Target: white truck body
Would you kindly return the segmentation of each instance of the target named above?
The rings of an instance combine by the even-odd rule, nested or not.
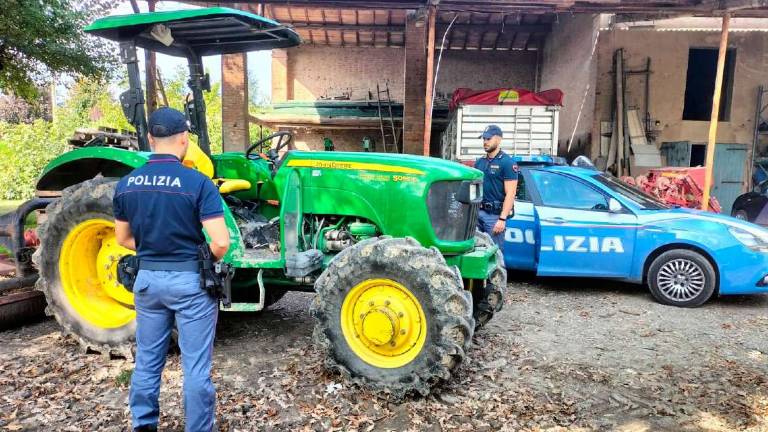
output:
[[[441,137],[441,155],[445,159],[463,162],[474,161],[485,154],[482,141],[479,137],[487,125],[496,124],[504,131],[502,148],[507,154],[522,155],[557,155],[559,114],[560,106],[528,105],[461,105],[453,112],[447,128]]]

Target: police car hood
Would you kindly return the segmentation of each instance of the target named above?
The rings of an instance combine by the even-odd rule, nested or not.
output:
[[[761,237],[768,238],[768,230],[758,225],[731,217],[731,216],[693,209],[683,208],[674,208],[662,210],[647,210],[643,211],[639,214],[640,222],[645,224],[654,223],[675,222],[696,220],[701,222],[717,224],[728,228],[732,227],[744,230]]]

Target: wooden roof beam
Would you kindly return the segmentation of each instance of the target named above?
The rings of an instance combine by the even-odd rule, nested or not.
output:
[[[751,9],[764,8],[768,7],[768,0],[719,0],[719,5],[718,10],[727,11],[735,11],[747,9]]]
[[[551,31],[551,24],[538,24],[528,25],[522,24],[518,25],[514,24],[455,24],[451,27],[451,31],[467,31],[492,32],[517,33],[515,32],[532,33],[547,33]],[[351,25],[300,23],[295,23],[291,26],[297,30],[313,30],[341,31],[386,32],[401,33],[405,31],[405,27],[397,25]],[[438,33],[443,34],[447,29],[449,25],[439,25],[437,28]]]

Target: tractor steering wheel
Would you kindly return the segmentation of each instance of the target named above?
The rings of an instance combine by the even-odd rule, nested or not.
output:
[[[279,158],[279,151],[293,141],[293,136],[291,132],[283,131],[279,131],[259,140],[251,145],[246,151],[245,154],[246,158],[251,159],[255,159],[260,156],[253,154],[256,149],[259,148],[259,154],[263,154],[263,145],[268,142],[272,141],[274,138],[278,138],[277,143],[268,150],[266,155],[270,161],[276,166]]]

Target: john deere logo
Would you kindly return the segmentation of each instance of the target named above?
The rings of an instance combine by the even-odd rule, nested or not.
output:
[[[508,90],[503,90],[499,92],[498,101],[500,103],[504,103],[506,102],[511,103],[515,103],[519,102],[520,98],[519,93],[514,90],[510,89]]]

